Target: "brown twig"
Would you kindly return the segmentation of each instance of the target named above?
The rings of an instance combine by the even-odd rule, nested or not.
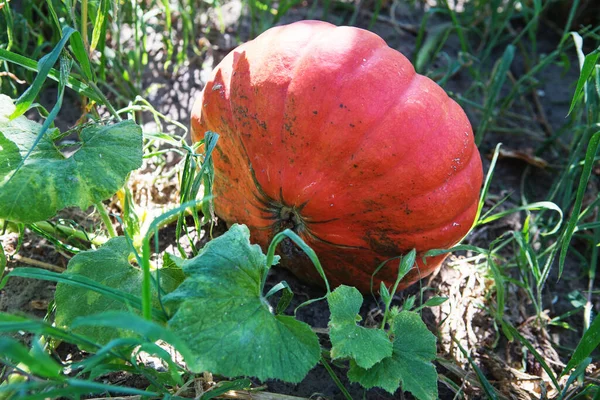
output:
[[[12,255],[11,260],[15,260],[29,265],[56,272],[63,273],[66,269],[66,268],[58,266],[41,261],[26,257],[17,254],[13,256]]]
[[[8,71],[2,71],[4,72],[0,72],[0,77],[6,76],[10,78],[16,82],[17,83],[21,84],[25,84],[28,83],[24,80],[19,79],[17,76],[12,73]],[[1,6],[0,8],[1,10]]]

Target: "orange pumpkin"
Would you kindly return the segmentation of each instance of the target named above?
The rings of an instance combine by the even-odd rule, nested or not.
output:
[[[316,251],[331,283],[354,285],[364,292],[369,291],[371,275],[382,261],[417,248],[418,264],[400,284],[403,288],[432,272],[443,260],[444,256],[430,257],[423,263],[421,258],[427,250],[453,246],[469,231],[475,217],[482,177],[482,166],[469,121],[461,108],[433,81],[416,73],[408,60],[373,33],[353,27],[339,27],[320,21],[302,21],[285,26],[275,27],[232,51],[219,64],[194,106],[191,120],[193,140],[199,141],[208,130],[221,134],[214,155],[215,176],[214,187],[216,213],[228,223],[244,223],[250,228],[252,240],[266,249],[274,235],[287,228],[293,229]],[[300,277],[317,283],[321,280],[307,257],[289,241],[279,248],[283,265]],[[395,282],[398,262],[389,263],[375,277],[375,281]]]

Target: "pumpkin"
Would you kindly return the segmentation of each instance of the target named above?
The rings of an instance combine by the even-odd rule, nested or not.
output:
[[[339,27],[320,21],[303,21],[273,28],[233,50],[219,64],[194,105],[191,120],[193,141],[201,140],[207,130],[220,134],[214,153],[214,198],[216,214],[228,223],[244,223],[250,228],[252,239],[266,249],[274,236],[287,228],[294,230],[317,254],[332,285],[348,284],[368,293],[372,274],[383,261],[416,249],[418,262],[400,284],[403,288],[430,274],[444,259],[444,255],[422,259],[427,250],[452,247],[469,231],[475,217],[482,178],[482,166],[470,124],[463,110],[434,81],[416,73],[410,62],[399,52],[387,46],[383,39],[368,31],[352,27]],[[281,264],[303,279],[319,283],[321,279],[308,257],[291,242],[284,242],[278,252],[282,257]],[[375,283],[382,281],[389,284],[396,280],[399,264],[391,261],[375,275]]]

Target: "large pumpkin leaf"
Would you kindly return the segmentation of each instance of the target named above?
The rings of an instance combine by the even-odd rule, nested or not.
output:
[[[235,224],[225,234],[207,244],[200,255],[184,262],[182,266],[187,278],[174,292],[164,298],[176,308],[176,312],[169,322],[170,326],[194,352],[194,358],[185,360],[193,371],[207,371],[226,376],[255,376],[262,380],[272,378],[290,382],[300,382],[320,358],[320,348],[317,336],[308,325],[290,316],[274,315],[270,306],[261,292],[262,279],[270,267],[266,265],[266,258],[258,245],[251,245],[247,226]]]
[[[113,289],[137,296],[141,294],[142,280],[142,271],[129,263],[130,248],[125,237],[118,237],[110,240],[98,249],[79,253],[71,259],[68,265],[67,273],[80,275]],[[120,301],[116,298],[110,298],[97,292],[65,283],[58,283],[55,294],[56,312],[56,325],[70,327],[76,318],[112,311],[131,311],[139,314],[140,312],[125,301]],[[103,345],[115,338],[132,336],[133,333],[124,329],[118,330],[109,327],[97,326],[83,326],[73,330],[90,338]],[[175,265],[160,270],[161,289],[164,293],[168,293],[175,289],[181,282],[180,276],[181,272]],[[159,309],[157,292],[154,287],[154,306]]]
[[[351,361],[348,376],[351,381],[359,383],[366,388],[381,387],[392,394],[402,385],[402,390],[411,392],[414,396],[420,400],[436,399],[438,394],[437,387],[437,371],[431,362],[436,356],[436,338],[427,328],[417,313],[408,311],[402,311],[393,320],[394,331],[393,352],[391,357],[386,358],[369,369],[362,368],[355,362]]]
[[[50,130],[41,139],[27,159],[23,162],[25,156],[33,146],[41,126],[23,116],[11,120],[7,119],[15,109],[11,99],[4,95],[0,95],[0,218],[18,222],[29,223],[45,220],[55,215],[57,211],[69,206],[77,206],[84,209],[93,204],[110,197],[123,185],[129,172],[140,167],[142,160],[142,129],[132,121],[124,121],[113,125],[85,127],[80,134],[80,148],[68,158],[61,153],[52,140],[58,130]]]
[[[328,295],[328,302],[331,314],[329,325],[329,333],[332,346],[331,355],[332,359],[345,358],[352,358],[361,368],[369,368],[392,354],[392,343],[383,329],[369,329],[355,324],[360,318],[358,314],[364,298],[356,288],[342,285]]]

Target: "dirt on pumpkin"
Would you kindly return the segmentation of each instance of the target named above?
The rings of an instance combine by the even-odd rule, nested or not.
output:
[[[423,310],[424,320],[438,338],[438,356],[444,360],[436,363],[442,382],[454,382],[461,387],[468,398],[485,397],[464,349],[470,349],[469,357],[507,398],[525,399],[541,397],[541,382],[549,380],[538,362],[517,342],[508,342],[490,315],[489,306],[497,300],[490,294],[493,281],[488,271],[476,267],[471,259],[475,254],[461,252],[448,257],[441,269],[412,287],[397,294],[398,305],[410,295],[419,296],[421,288],[425,288],[425,299],[434,295],[448,297],[443,305]],[[218,62],[249,35],[248,19],[241,16],[243,5],[236,0],[223,5],[225,33],[213,28],[209,36],[201,38],[204,50],[203,56],[191,55],[181,69],[164,71],[162,42],[158,36],[149,35],[150,62],[142,86],[152,88],[146,97],[158,111],[187,126],[193,102]],[[558,346],[574,347],[581,336],[576,333],[559,328],[543,329],[532,319],[535,313],[532,305],[522,300],[528,297],[517,291],[508,291],[506,316],[556,371],[560,370],[566,357],[553,349]],[[548,137],[563,124],[572,94],[570,87],[553,84],[559,81],[575,82],[578,76],[575,59],[566,74],[559,66],[548,66],[536,98],[531,100],[533,112],[524,129],[547,132]],[[544,195],[552,181],[554,172],[551,167],[541,168],[530,161],[532,157],[513,157],[509,155],[498,162],[490,193],[499,198],[512,194],[501,207],[507,209],[519,204],[523,169],[529,167],[537,185],[527,188],[530,201],[536,201],[534,194]],[[53,295],[54,284],[43,281],[13,278],[0,293],[0,310],[44,317]],[[381,13],[371,30],[378,34],[393,48],[412,58],[422,13],[408,6],[401,6],[391,15]],[[46,263],[65,269],[69,256],[29,231],[19,248],[15,233],[1,236],[7,255],[18,249],[18,256],[8,263],[8,270],[18,265]],[[266,381],[266,391],[300,397],[335,399],[344,398],[325,369],[318,364],[300,384],[288,384],[277,381]],[[157,208],[177,202],[177,173],[157,186],[152,179],[152,164],[133,174],[130,184],[136,200],[145,206]],[[544,295],[552,308],[543,312],[548,316],[556,316],[573,309],[560,295],[557,302],[553,294],[586,289],[586,282],[578,275],[576,261],[568,258],[563,277],[550,276]],[[506,230],[519,230],[524,221],[524,215],[514,214],[472,232],[466,239],[466,243],[485,248]],[[480,147],[485,171],[489,168],[489,157],[498,142],[502,142],[504,149],[528,155],[532,151],[528,137],[506,133],[489,135]],[[285,279],[296,292],[292,306],[323,295],[323,290],[300,281],[286,270],[275,268],[267,280],[271,286]],[[359,385],[348,382],[344,368],[340,367],[334,370],[354,398],[383,399],[412,397],[399,391],[393,396],[377,388],[366,392]],[[330,312],[324,301],[299,310],[297,318],[324,332]],[[79,117],[79,113],[70,111],[80,106],[75,97],[67,96],[57,123],[61,128],[70,128]],[[366,324],[374,325],[381,320],[380,303],[366,295],[361,314]],[[458,73],[445,86],[448,91],[460,93],[470,85],[468,74]],[[98,218],[80,210],[68,210],[62,213],[62,218],[99,223]],[[290,10],[280,23],[287,23],[307,18],[309,7]],[[174,229],[167,227],[160,233],[161,247],[174,250]],[[539,38],[540,51],[553,51],[559,38],[550,34]],[[134,382],[134,378],[116,374],[106,376],[105,381],[117,384]],[[455,393],[439,382],[440,399],[452,399]],[[373,14],[366,12],[358,16],[357,25],[366,28]],[[525,69],[518,55],[511,71],[517,78]],[[459,43],[450,41],[443,50],[454,55],[460,51]],[[50,105],[56,95],[50,90],[42,94],[41,102]],[[66,347],[61,350],[78,358],[76,348]],[[220,221],[212,235],[217,235],[226,229]],[[209,13],[207,20],[216,26],[218,17]],[[581,322],[574,317],[568,322],[580,329]],[[469,114],[472,124],[476,127],[478,116]],[[154,123],[149,117],[146,126],[151,129]],[[319,337],[326,346],[327,335],[323,334]],[[177,160],[173,158],[169,168],[173,168]],[[542,160],[551,165],[558,160]],[[433,18],[430,23],[433,28],[437,22]]]

